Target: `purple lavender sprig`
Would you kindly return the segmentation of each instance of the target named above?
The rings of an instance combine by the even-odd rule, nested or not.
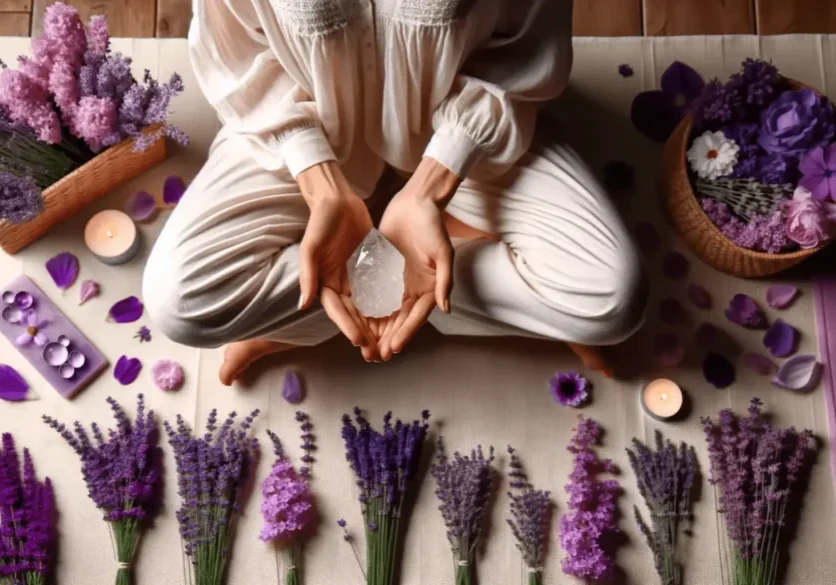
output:
[[[450,543],[456,564],[456,585],[469,585],[473,580],[473,566],[476,549],[479,543],[490,499],[494,486],[496,472],[492,465],[494,458],[493,446],[489,448],[488,457],[484,455],[481,445],[471,451],[469,456],[454,452],[452,460],[448,456],[441,436],[437,442],[436,462],[431,468],[431,473],[437,484],[436,495],[440,503],[439,507],[447,528],[447,538]]]
[[[12,434],[4,433],[0,445],[0,583],[39,585],[45,584],[52,569],[55,538],[55,502],[51,481],[46,477],[41,483],[37,479],[30,452],[24,448],[22,472]]]
[[[601,473],[615,474],[619,471],[610,459],[599,459],[593,448],[599,441],[602,431],[597,422],[588,418],[582,418],[567,449],[573,454],[573,470],[565,487],[569,495],[568,506],[570,511],[560,519],[560,542],[566,553],[562,566],[565,573],[583,579],[601,581],[613,574],[615,563],[612,552],[605,544],[618,534],[616,500],[622,489],[616,480],[601,480],[596,477]]]
[[[249,436],[249,432],[260,411],[255,410],[236,426],[237,413],[232,412],[222,424],[218,427],[217,410],[213,409],[208,416],[204,435],[196,437],[181,415],[177,415],[175,424],[163,422],[169,442],[174,452],[181,506],[176,513],[185,547],[186,554],[192,558],[193,576],[195,582],[201,585],[220,585],[223,581],[236,521],[241,508],[245,488],[253,475],[258,454],[258,439]]]
[[[138,394],[136,421],[132,425],[121,407],[113,397],[108,399],[116,424],[116,429],[108,429],[106,436],[95,422],[91,424],[89,433],[77,420],[73,425],[73,430],[49,416],[44,416],[43,421],[59,433],[78,455],[82,464],[81,470],[91,499],[102,512],[113,531],[117,550],[117,560],[120,565],[116,578],[116,585],[129,585],[131,581],[131,568],[144,521],[153,508],[159,476],[157,453],[157,429],[153,411],[145,411],[144,395]]]
[[[517,547],[521,553],[529,575],[528,585],[540,585],[542,581],[542,573],[549,535],[549,528],[553,506],[550,491],[535,490],[529,482],[520,460],[514,449],[508,446],[510,456],[509,471],[509,493],[511,518],[507,521],[517,542]]]
[[[808,430],[799,431],[792,427],[785,429],[773,427],[762,413],[762,401],[753,397],[745,417],[727,409],[721,410],[717,422],[707,417],[701,419],[704,428],[710,461],[709,483],[714,486],[718,513],[723,517],[727,536],[726,551],[721,551],[722,568],[733,585],[773,585],[777,579],[779,560],[789,539],[784,528],[787,506],[799,505],[799,480],[812,463],[813,447],[813,433]]]
[[[690,524],[692,517],[692,490],[698,470],[698,463],[694,449],[681,442],[678,448],[671,441],[664,442],[661,432],[657,430],[655,434],[655,451],[649,448],[637,439],[633,439],[634,450],[626,449],[629,461],[637,480],[639,492],[644,499],[650,513],[650,525],[644,520],[638,508],[634,505],[634,516],[639,527],[653,553],[655,566],[662,585],[680,585],[682,581],[682,567],[677,556],[677,544],[681,523]]]
[[[400,521],[405,512],[405,502],[416,477],[428,430],[429,411],[422,411],[420,420],[405,423],[399,419],[392,423],[392,412],[387,413],[383,418],[383,431],[378,431],[372,427],[359,408],[354,408],[355,422],[347,414],[343,416],[342,436],[346,450],[346,458],[355,476],[360,492],[360,502],[366,528],[367,568],[365,572],[368,585],[391,585],[394,577],[400,533]]]

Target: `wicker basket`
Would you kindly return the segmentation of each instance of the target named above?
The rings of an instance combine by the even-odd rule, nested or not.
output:
[[[676,230],[694,254],[706,263],[727,274],[746,278],[767,276],[787,269],[808,258],[824,246],[781,254],[771,254],[753,251],[739,246],[725,236],[704,213],[693,191],[687,170],[686,153],[692,130],[692,120],[689,115],[677,127],[664,147],[660,188],[668,208],[671,220]],[[806,86],[794,80],[786,80],[791,89],[799,89]]]
[[[7,221],[0,221],[0,248],[12,255],[44,235],[55,225],[71,217],[96,200],[121,186],[130,180],[163,161],[166,156],[165,139],[156,140],[145,152],[133,152],[134,139],[130,138],[106,150],[88,162],[43,191],[44,210],[36,219],[25,223],[12,224]],[[144,132],[149,133],[156,131],[160,125],[148,127]]]

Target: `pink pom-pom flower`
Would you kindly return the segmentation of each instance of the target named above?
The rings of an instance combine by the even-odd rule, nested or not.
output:
[[[157,388],[166,391],[171,391],[179,389],[182,385],[184,380],[184,373],[180,364],[170,359],[160,359],[152,365],[151,373],[153,382]]]

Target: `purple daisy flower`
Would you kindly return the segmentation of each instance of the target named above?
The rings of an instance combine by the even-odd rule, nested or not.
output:
[[[574,371],[564,373],[558,372],[549,379],[549,392],[553,400],[562,406],[578,407],[584,404],[588,400],[590,383],[584,376]]]

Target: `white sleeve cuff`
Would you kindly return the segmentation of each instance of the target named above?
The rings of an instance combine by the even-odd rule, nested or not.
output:
[[[465,179],[471,167],[478,161],[482,154],[478,144],[460,128],[452,124],[444,124],[437,128],[423,155],[435,159],[453,172],[461,179]]]
[[[326,161],[337,160],[333,150],[321,128],[313,127],[298,131],[280,141],[280,151],[283,159],[290,173],[295,178],[306,169]]]

